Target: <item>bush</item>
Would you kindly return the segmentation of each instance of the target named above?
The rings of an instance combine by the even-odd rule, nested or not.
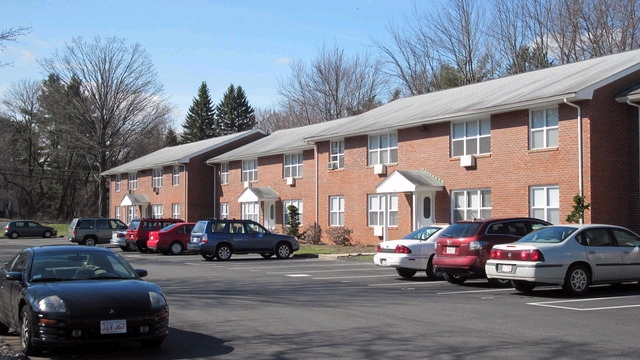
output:
[[[342,245],[344,246],[349,245],[353,245],[351,237],[352,230],[343,226],[338,227],[331,227],[325,232],[331,241],[337,245]]]
[[[314,245],[318,245],[322,244],[322,230],[320,226],[315,222],[311,225],[308,225],[303,232],[300,239],[302,243],[307,244]]]

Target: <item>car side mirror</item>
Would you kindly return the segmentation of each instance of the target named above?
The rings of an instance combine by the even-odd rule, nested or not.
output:
[[[18,281],[22,280],[23,276],[22,277],[22,272],[9,272],[5,274],[5,279],[11,281]]]
[[[148,276],[148,271],[145,269],[138,268],[134,269],[135,272],[140,278]]]

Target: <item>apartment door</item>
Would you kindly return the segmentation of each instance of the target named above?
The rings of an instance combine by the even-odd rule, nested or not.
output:
[[[414,211],[415,217],[415,227],[416,229],[427,226],[433,225],[435,222],[435,192],[431,191],[422,192],[416,193],[416,202]]]
[[[276,212],[275,201],[271,200],[264,200],[264,221],[263,225],[270,231],[274,231],[276,227]]]

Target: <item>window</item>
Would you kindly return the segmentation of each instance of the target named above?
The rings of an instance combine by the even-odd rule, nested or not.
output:
[[[114,211],[115,217],[116,218],[122,220],[121,217],[120,207],[118,206],[115,207],[115,213]]]
[[[251,202],[247,203],[242,203],[242,219],[252,220],[258,222],[259,222],[259,203],[257,202]]]
[[[559,198],[559,186],[534,186],[530,190],[531,216],[555,224],[560,224]]]
[[[330,226],[344,226],[344,209],[345,205],[344,196],[330,196]]]
[[[376,194],[372,195],[369,195],[368,204],[368,218],[369,226],[385,226],[385,208],[388,212],[389,220],[387,226],[398,226],[398,198],[397,194],[393,194],[386,196],[383,194]],[[388,198],[388,206],[385,205]]]
[[[284,154],[284,178],[294,177],[298,178],[303,176],[303,156],[302,152],[297,154]]]
[[[153,169],[152,172],[152,187],[157,188],[162,187],[162,169]]]
[[[558,110],[556,106],[555,108],[551,108],[538,110],[532,110],[530,114],[530,149],[538,149],[554,147],[558,147]]]
[[[456,157],[466,155],[486,154],[491,152],[491,143],[490,132],[491,128],[489,119],[484,119],[478,120],[452,123],[452,136],[451,141],[452,157]]]
[[[255,160],[250,160],[242,161],[242,182],[254,182],[258,180],[258,168],[257,159],[253,159]]]
[[[178,203],[173,203],[172,206],[172,218],[177,219],[181,218],[180,217],[180,204]]]
[[[492,210],[491,205],[491,190],[485,189],[480,189],[478,190],[471,190],[453,191],[452,196],[453,221],[478,218],[482,218],[486,219],[491,217]]]
[[[131,221],[135,218],[137,218],[137,215],[136,206],[128,206],[127,213],[127,223],[131,223]]]
[[[289,219],[289,212],[288,207],[291,205],[295,206],[298,210],[299,216],[299,220],[300,224],[304,224],[303,219],[303,201],[301,200],[287,200],[283,202],[284,223],[285,225],[288,223]]]
[[[161,205],[152,205],[152,218],[162,218],[163,216],[163,206]]]
[[[180,167],[178,166],[173,166],[172,173],[172,185],[175,186],[179,185],[180,183]]]
[[[371,167],[373,165],[397,163],[398,147],[397,133],[387,134],[373,135],[369,137],[369,147],[368,163]]]
[[[227,163],[224,163],[220,164],[220,180],[221,184],[228,184],[229,182],[229,164]]]
[[[135,173],[129,173],[128,188],[128,190],[136,190],[137,188],[137,173],[133,172]]]
[[[119,192],[121,189],[121,176],[120,174],[116,174],[115,177],[115,191]]]
[[[221,203],[220,206],[220,219],[228,219],[229,213],[229,204],[227,203]]]
[[[331,141],[330,146],[330,161],[335,164],[334,168],[339,169],[344,168],[344,140],[339,140],[337,141]]]

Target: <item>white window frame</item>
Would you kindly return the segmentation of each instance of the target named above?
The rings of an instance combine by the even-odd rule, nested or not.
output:
[[[299,178],[303,177],[303,153],[297,153],[293,154],[285,154],[283,162],[283,178],[288,178],[292,177],[295,178]]]
[[[452,213],[451,217],[453,222],[461,220],[486,218],[490,218],[492,214],[492,193],[490,189],[484,188],[482,189],[478,189],[460,190],[452,191],[451,199],[452,203]]]
[[[344,196],[330,196],[329,201],[329,226],[344,226],[345,201]]]
[[[115,218],[122,220],[121,217],[121,210],[120,206],[115,206],[115,213],[114,211]]]
[[[221,163],[220,166],[220,183],[223,185],[229,184],[229,163]]]
[[[390,227],[398,227],[398,194],[370,194],[368,197],[368,227],[380,226],[384,226],[385,224]],[[389,220],[387,224],[385,221],[387,213]]]
[[[336,163],[338,169],[344,168],[344,140],[336,140],[330,142],[330,161]]]
[[[115,190],[116,192],[120,192],[121,190],[121,176],[120,174],[116,174],[115,177]]]
[[[289,220],[288,207],[288,206],[293,205],[297,207],[299,215],[299,220],[300,224],[304,224],[303,219],[303,201],[301,200],[287,200],[283,201],[283,224],[286,226]]]
[[[177,219],[181,218],[180,217],[180,204],[178,203],[172,203],[172,218]]]
[[[242,219],[248,220],[252,220],[258,222],[259,222],[260,214],[260,203],[258,202],[244,202],[246,203],[242,203]]]
[[[558,148],[558,125],[559,119],[557,106],[552,108],[538,109],[533,109],[530,111],[529,134],[529,138],[530,150],[550,148]]]
[[[163,177],[163,169],[161,168],[155,168],[153,169],[152,170],[152,187],[154,188],[158,188],[162,187],[163,183],[162,179]]]
[[[127,206],[127,223],[129,223],[135,218],[137,218],[137,206]]]
[[[132,172],[128,174],[128,190],[136,190],[137,188],[137,172]]]
[[[163,206],[160,204],[154,204],[156,205],[152,205],[152,218],[157,219],[159,219],[163,217]]]
[[[396,132],[382,134],[370,135],[368,141],[368,165],[371,166],[383,164],[394,164],[398,162],[398,137]]]
[[[180,166],[176,165],[174,165],[172,169],[172,185],[174,186],[178,186],[180,183]]]
[[[560,224],[560,190],[558,185],[543,185],[541,186],[530,186],[530,200],[531,208],[530,213],[532,217],[538,218],[554,224]]]
[[[256,182],[258,179],[258,162],[257,158],[252,160],[242,160],[242,182]]]
[[[229,204],[227,203],[220,203],[220,219],[228,219],[229,215]]]
[[[451,122],[451,157],[459,157],[465,155],[470,155],[487,154],[491,153],[491,123],[490,119],[479,119],[467,121],[455,122]]]

